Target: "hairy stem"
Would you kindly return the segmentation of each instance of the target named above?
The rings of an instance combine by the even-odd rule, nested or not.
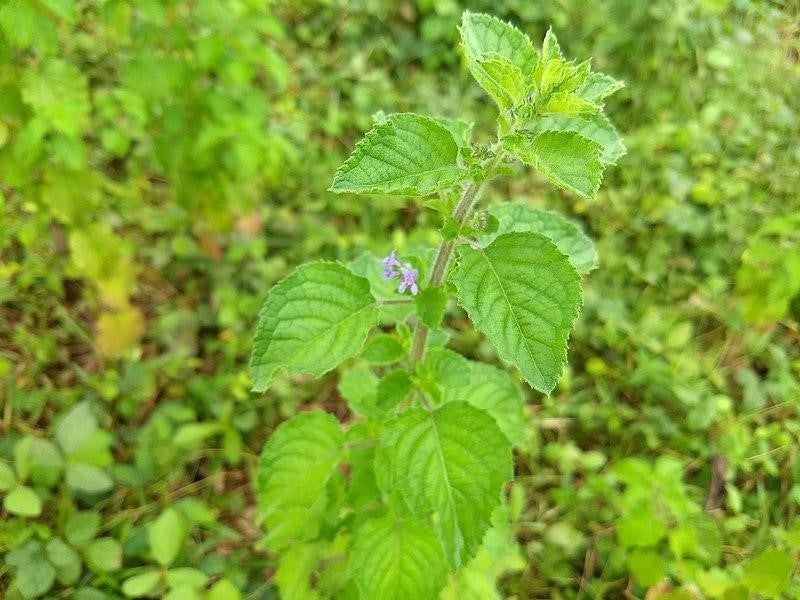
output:
[[[478,182],[472,181],[468,183],[453,213],[453,217],[461,227],[471,213],[487,180]],[[428,287],[442,286],[454,245],[454,242],[450,240],[443,240],[440,244],[428,283]],[[429,330],[425,324],[418,320],[415,328],[410,357],[410,364],[412,368],[424,358]]]

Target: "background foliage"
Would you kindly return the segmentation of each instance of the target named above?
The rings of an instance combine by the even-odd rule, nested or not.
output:
[[[597,241],[601,267],[586,279],[586,302],[570,350],[569,369],[550,398],[527,390],[529,426],[509,495],[509,519],[500,518],[477,558],[444,592],[446,598],[519,598],[630,597],[695,598],[800,597],[796,566],[800,549],[800,212],[797,177],[800,168],[800,20],[796,3],[735,0],[612,0],[591,6],[578,0],[475,2],[449,0],[264,2],[255,0],[5,0],[0,8],[0,481],[0,593],[10,598],[51,596],[89,600],[149,594],[174,598],[311,598],[333,584],[341,549],[303,546],[278,563],[263,547],[250,485],[255,459],[268,433],[285,417],[311,405],[348,417],[336,373],[320,381],[283,378],[265,394],[251,394],[246,362],[255,316],[270,286],[299,261],[319,257],[345,260],[434,240],[435,214],[405,198],[370,200],[326,193],[334,170],[379,111],[423,110],[437,115],[482,114],[489,123],[492,110],[454,50],[461,9],[486,10],[516,23],[537,40],[551,23],[568,56],[593,56],[596,67],[628,83],[607,105],[629,148],[595,200],[577,200],[530,176],[496,186],[492,193],[570,214]],[[452,306],[453,346],[471,356],[496,363],[493,353]]]

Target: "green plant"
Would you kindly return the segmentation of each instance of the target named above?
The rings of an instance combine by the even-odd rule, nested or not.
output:
[[[449,337],[442,319],[452,294],[477,328],[532,388],[546,394],[554,389],[566,360],[567,340],[581,305],[581,276],[597,266],[593,244],[576,226],[557,215],[515,202],[477,210],[483,191],[493,178],[514,173],[513,160],[532,166],[558,186],[586,199],[596,195],[604,169],[625,153],[623,142],[603,113],[603,101],[623,84],[564,57],[553,32],[548,30],[539,52],[524,33],[492,16],[464,12],[460,30],[465,59],[472,75],[498,106],[497,136],[490,145],[471,142],[473,123],[404,113],[381,116],[336,173],[330,190],[339,193],[436,196],[425,205],[442,216],[439,248],[399,257],[393,250],[381,263],[356,261],[349,268],[333,261],[303,264],[273,287],[259,315],[250,362],[254,390],[265,391],[280,373],[321,376],[358,355],[361,361],[342,373],[339,389],[356,417],[345,430],[333,416],[321,411],[300,412],[278,427],[263,449],[256,481],[260,514],[268,529],[267,545],[279,553],[278,584],[285,598],[351,593],[366,598],[434,598],[446,584],[448,572],[457,571],[477,555],[494,519],[503,521],[502,489],[512,476],[512,447],[525,436],[521,393],[507,372],[469,359],[443,346]],[[321,561],[325,567],[312,591],[310,576]]]

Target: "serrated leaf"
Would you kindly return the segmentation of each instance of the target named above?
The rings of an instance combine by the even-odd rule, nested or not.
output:
[[[319,549],[317,545],[311,544],[295,544],[290,547],[280,556],[277,569],[273,577],[281,593],[281,598],[288,600],[315,600],[320,598],[319,594],[311,585],[311,577],[317,567],[319,560]]]
[[[434,119],[413,113],[396,113],[375,125],[357,145],[354,151],[336,172],[330,191],[335,192],[397,194],[424,196],[453,185],[465,176],[465,171],[457,164],[459,145],[449,128]]]
[[[415,519],[400,519],[391,515],[382,518],[367,520],[355,531],[351,550],[348,557],[348,569],[353,576],[364,600],[426,600],[437,597],[438,592],[445,586],[447,575],[447,566],[440,543],[428,524]]]
[[[88,124],[89,113],[91,108],[86,77],[79,69],[69,62],[59,59],[50,59],[42,64],[40,70],[26,70],[22,82],[22,95],[25,102],[31,106],[37,114],[53,128],[70,136],[78,136]]]
[[[514,445],[521,443],[526,437],[527,423],[522,410],[523,398],[520,388],[505,371],[492,366],[468,360],[469,368],[468,377],[465,385],[454,387],[445,387],[441,403],[461,401],[466,402],[475,407],[486,411],[495,421],[508,440]]]
[[[498,104],[502,108],[508,108],[519,102],[526,93],[530,77],[539,59],[538,52],[526,35],[514,26],[489,15],[464,11],[460,31],[467,64],[473,76],[479,84]]]
[[[601,107],[581,97],[574,92],[561,91],[551,94],[540,110],[541,114],[558,114],[573,115],[597,113],[601,110]]]
[[[557,39],[556,35],[550,26],[547,31],[543,40],[542,47],[542,62],[544,62],[555,59],[563,59],[564,57]]]
[[[388,461],[388,477],[401,492],[410,510],[415,514],[434,512],[435,525],[450,565],[457,568],[475,554],[489,525],[492,511],[500,502],[501,487],[512,475],[511,447],[508,441],[488,413],[463,402],[451,402],[431,411],[415,408],[406,411],[386,425],[381,446],[381,456]]]
[[[280,425],[265,444],[260,459],[257,474],[257,498],[260,512],[266,516],[275,513],[281,513],[294,507],[311,508],[325,493],[327,482],[340,460],[344,438],[338,422],[330,414],[315,411],[302,413],[294,416]]]
[[[347,400],[348,406],[355,413],[365,418],[378,418],[383,412],[376,407],[376,389],[378,382],[378,378],[368,367],[360,366],[343,371],[338,387],[340,394]]]
[[[364,348],[361,355],[364,359],[373,364],[383,365],[392,363],[397,361],[402,357],[404,350],[403,345],[397,337],[390,334],[381,333],[370,338]]]
[[[546,116],[539,120],[531,130],[532,133],[537,134],[546,131],[573,131],[599,144],[602,148],[600,159],[604,164],[616,164],[616,161],[627,153],[624,142],[612,123],[603,114],[597,114],[576,116],[556,115]]]
[[[531,139],[520,135],[510,136],[504,139],[504,146],[521,161],[536,168],[556,185],[574,192],[583,198],[592,198],[598,191],[602,177],[603,164],[600,159],[602,148],[600,144],[571,131],[544,131]]]
[[[259,315],[250,363],[254,391],[264,391],[279,371],[285,371],[290,374],[307,373],[318,377],[334,368],[344,360],[358,353],[370,329],[378,323],[379,311],[366,279],[356,276],[339,263],[317,262],[300,266],[287,277],[273,287]]]
[[[495,52],[489,52],[479,56],[476,61],[488,78],[493,83],[486,86],[487,92],[491,95],[501,108],[507,109],[519,105],[526,96],[528,89],[525,76],[522,71],[507,58]]]
[[[478,241],[485,246],[502,234],[512,232],[532,232],[544,235],[554,242],[562,253],[568,256],[571,263],[579,273],[585,274],[598,267],[598,257],[593,243],[577,225],[557,214],[537,209],[522,201],[496,204],[489,208],[490,212],[498,221],[498,227],[495,233],[479,236]]]
[[[587,100],[593,103],[602,103],[603,100],[625,86],[624,82],[617,80],[612,77],[600,72],[592,72],[581,85],[577,90],[578,95]]]
[[[447,293],[444,287],[440,286],[423,288],[414,298],[414,302],[417,314],[419,318],[424,324],[430,328],[435,329],[439,328],[447,305]]]
[[[531,232],[502,234],[485,248],[460,247],[458,264],[451,277],[457,288],[457,297],[477,329],[485,334],[494,345],[501,357],[515,365],[529,384],[541,392],[548,393],[555,387],[566,360],[567,340],[581,305],[580,277],[565,255],[545,236]]]

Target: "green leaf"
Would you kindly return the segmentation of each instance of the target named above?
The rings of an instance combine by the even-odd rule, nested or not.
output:
[[[17,481],[12,468],[4,461],[0,460],[0,491],[6,491],[16,486]]]
[[[354,151],[336,172],[330,191],[336,192],[394,194],[424,196],[453,185],[464,177],[465,172],[457,163],[459,145],[450,130],[435,119],[411,113],[396,113],[375,125],[357,145]]]
[[[581,97],[574,92],[560,91],[550,95],[540,110],[543,115],[554,114],[575,115],[596,113],[600,111],[601,107]]]
[[[447,292],[443,286],[436,286],[423,289],[414,298],[417,315],[424,324],[433,329],[438,329],[441,323],[447,304]]]
[[[515,365],[529,384],[541,392],[548,393],[555,387],[566,360],[567,340],[581,306],[580,277],[564,254],[544,235],[529,232],[502,234],[485,248],[460,247],[458,264],[451,277],[457,288],[457,297],[477,329],[485,334],[494,345],[501,357]]]
[[[68,486],[76,490],[89,494],[100,494],[113,488],[113,481],[109,475],[102,469],[88,464],[77,463],[69,465],[66,474],[66,481]]]
[[[786,551],[778,549],[769,549],[759,554],[746,565],[742,578],[742,583],[753,592],[760,594],[769,598],[775,598],[780,596],[788,584],[795,566],[794,562]]]
[[[98,425],[97,420],[92,411],[90,402],[84,401],[75,405],[61,420],[56,428],[55,435],[58,442],[65,453],[70,454],[75,451],[95,433],[98,429]]]
[[[327,482],[341,458],[344,439],[339,423],[330,414],[315,411],[298,414],[281,424],[267,441],[262,452],[257,473],[257,490],[259,509],[263,515],[279,514],[293,507],[309,509],[321,498],[325,498]]]
[[[348,558],[348,568],[360,591],[362,599],[387,600],[427,600],[436,597],[446,583],[448,568],[440,543],[429,524],[413,519],[401,519],[391,516],[364,521],[354,533],[352,545]]]
[[[174,562],[183,547],[188,531],[188,526],[184,518],[175,508],[169,507],[162,512],[148,527],[148,539],[151,552],[156,561],[163,566],[168,566]]]
[[[11,587],[16,587],[22,597],[27,599],[41,597],[51,588],[55,580],[56,572],[54,568],[46,559],[42,551],[40,543],[36,541],[32,541],[24,546],[7,554],[5,558],[8,565],[18,567]]]
[[[517,28],[492,16],[464,11],[460,28],[461,37],[468,68],[478,83],[497,103],[502,110],[519,103],[526,94],[531,75],[538,61],[538,53],[528,37]]]
[[[536,168],[556,185],[573,192],[584,198],[591,198],[597,193],[602,178],[603,164],[600,158],[602,151],[601,145],[573,131],[545,131],[531,138],[521,135],[515,135],[504,138],[504,146],[521,161]]]
[[[14,448],[14,456],[18,471],[21,477],[29,477],[33,483],[50,488],[57,484],[63,471],[64,461],[57,447],[48,440],[31,437],[24,437],[18,441]]]
[[[341,395],[347,400],[348,406],[355,413],[365,418],[376,418],[382,415],[376,404],[376,388],[378,384],[378,378],[369,367],[359,366],[347,370],[342,373],[338,388]]]
[[[287,277],[273,287],[260,313],[251,355],[250,364],[254,391],[265,391],[279,370],[290,374],[307,373],[319,377],[359,351],[369,330],[378,323],[379,311],[366,279],[356,276],[341,264],[329,262],[315,262],[298,267]]]
[[[48,541],[45,548],[48,561],[54,566],[56,573],[56,577],[61,585],[72,585],[79,579],[82,569],[82,563],[80,558],[76,551],[62,541],[60,538],[54,537]]]
[[[68,135],[75,136],[81,134],[88,124],[89,113],[91,108],[86,77],[75,65],[60,59],[50,59],[43,63],[40,70],[25,70],[22,83],[22,95],[25,102],[31,106],[40,118],[49,123],[51,127]]]
[[[78,547],[82,547],[86,545],[92,540],[99,530],[101,522],[101,517],[99,513],[88,511],[81,511],[72,514],[68,519],[65,526],[65,536],[68,542],[73,545]]]
[[[112,572],[120,569],[122,562],[122,547],[116,539],[109,537],[101,537],[91,542],[87,548],[86,553],[86,559],[89,566],[92,570],[98,573]]]
[[[392,363],[397,361],[402,357],[404,350],[402,343],[394,335],[382,333],[374,336],[369,339],[361,355],[364,359],[373,364],[383,365]]]
[[[652,506],[645,505],[636,508],[624,515],[617,523],[617,538],[622,547],[651,547],[656,545],[666,534],[665,524],[654,514]]]
[[[606,98],[625,86],[624,82],[615,79],[605,74],[598,72],[593,72],[588,75],[586,79],[577,90],[578,95],[587,100],[593,103],[600,103]]]
[[[449,563],[456,569],[475,554],[489,526],[492,511],[500,502],[501,488],[512,475],[511,446],[493,419],[485,412],[463,402],[451,402],[430,412],[419,407],[408,410],[386,425],[381,445],[381,457],[390,464],[379,466],[388,470],[389,481],[394,481],[401,492],[409,509],[415,514],[435,513],[434,522]]]
[[[5,496],[3,504],[4,508],[10,513],[25,517],[36,517],[40,515],[42,510],[42,504],[41,500],[34,490],[26,486],[19,485],[14,488]]]
[[[206,596],[206,600],[242,600],[241,592],[238,589],[229,579],[224,578],[217,581],[209,590]]]
[[[186,587],[194,589],[198,589],[205,586],[209,578],[207,574],[200,570],[189,567],[177,567],[169,570],[166,575],[167,584],[169,588]]]
[[[499,235],[511,232],[534,232],[545,236],[551,240],[563,254],[567,255],[571,264],[580,274],[585,274],[598,267],[598,257],[593,243],[577,225],[557,214],[537,209],[522,201],[513,202],[496,204],[489,209],[490,214],[497,219],[498,225],[496,232],[483,235],[478,238],[481,245],[487,245]]]
[[[506,372],[493,366],[468,360],[470,369],[467,384],[457,387],[445,387],[442,402],[464,401],[477,408],[484,410],[492,416],[503,433],[514,446],[521,443],[525,438],[528,425],[522,410],[523,400],[521,390]]]
[[[162,575],[161,571],[157,570],[150,570],[138,574],[128,578],[122,583],[122,591],[125,596],[135,598],[141,597],[149,595],[157,589],[161,581]]]
[[[572,131],[599,144],[602,148],[600,159],[605,165],[616,164],[617,160],[626,154],[627,150],[621,137],[609,120],[603,114],[594,114],[590,115],[574,116],[552,115],[541,118],[530,131],[535,135],[547,131]]]
[[[280,592],[280,597],[284,600],[317,600],[320,596],[311,586],[311,577],[317,567],[319,560],[319,548],[313,544],[294,544],[281,554],[278,563],[278,567],[273,578]]]
[[[385,374],[378,384],[376,400],[377,406],[383,411],[391,411],[406,398],[413,388],[413,385],[409,375],[405,370],[399,369],[395,369]]]
[[[652,551],[631,551],[627,557],[627,562],[629,570],[638,584],[644,587],[650,587],[655,585],[665,577],[666,573],[666,565],[664,560],[660,554]]]

